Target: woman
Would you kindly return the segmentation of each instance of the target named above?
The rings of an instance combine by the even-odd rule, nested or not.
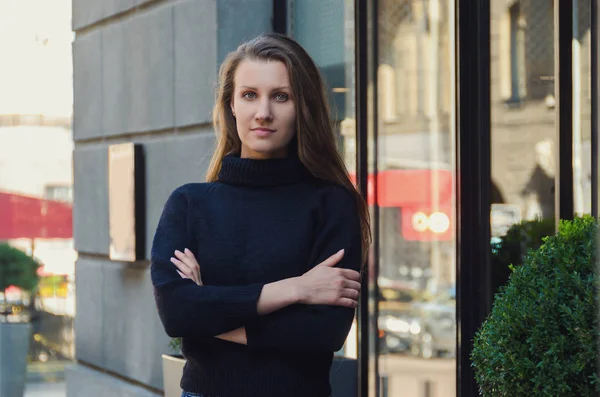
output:
[[[302,47],[290,38],[275,34],[266,34],[242,45],[225,60],[220,71],[220,84],[213,119],[217,130],[217,147],[208,171],[207,183],[187,184],[175,190],[166,203],[155,234],[151,257],[151,271],[158,311],[168,336],[183,338],[182,351],[187,360],[181,384],[185,396],[222,397],[330,397],[329,373],[334,352],[341,348],[350,330],[360,289],[360,268],[365,259],[370,239],[367,206],[354,188],[336,148],[324,85],[316,65]]]

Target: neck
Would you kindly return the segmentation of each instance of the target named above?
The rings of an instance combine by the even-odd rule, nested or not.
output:
[[[240,158],[245,159],[257,160],[261,160],[280,159],[288,157],[288,153],[287,149],[282,149],[281,151],[273,153],[261,153],[252,151],[244,150],[246,148],[242,148]]]
[[[232,185],[262,187],[284,185],[302,182],[310,178],[310,173],[304,166],[297,156],[291,156],[279,158],[269,158],[265,159],[249,158],[244,158],[239,155],[232,154],[224,157],[221,166],[218,178],[220,182]]]

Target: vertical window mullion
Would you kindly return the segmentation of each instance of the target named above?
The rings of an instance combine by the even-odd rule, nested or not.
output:
[[[491,135],[490,66],[490,0],[456,0],[455,14],[457,18],[457,47],[456,51],[457,63],[457,99],[456,153],[457,165],[457,223],[456,227],[457,243],[457,357],[457,396],[479,396],[479,389],[475,380],[470,358],[473,338],[490,311],[493,294],[491,286],[490,239],[491,167]]]
[[[591,77],[591,164],[591,183],[592,187],[591,192],[591,212],[594,217],[598,218],[598,188],[599,190],[598,179],[599,174],[598,171],[598,97],[600,88],[598,84],[598,47],[599,43],[598,20],[598,14],[599,10],[597,1],[591,1],[591,65],[590,69]]]
[[[555,0],[554,14],[555,28],[555,88],[558,107],[556,115],[557,119],[557,142],[558,147],[556,151],[558,163],[555,182],[555,204],[556,224],[558,228],[559,219],[572,219],[574,215],[574,189],[573,166],[573,93],[572,74],[573,68],[572,63],[573,17],[573,0]]]

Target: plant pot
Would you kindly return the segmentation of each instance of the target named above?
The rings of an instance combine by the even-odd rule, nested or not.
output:
[[[181,397],[182,391],[180,384],[183,373],[183,369],[186,361],[182,356],[176,356],[165,354],[162,355],[163,373],[163,377],[164,397]]]
[[[27,365],[27,354],[29,349],[31,328],[31,324],[27,323],[0,323],[0,396],[5,397],[23,397],[26,379]]]

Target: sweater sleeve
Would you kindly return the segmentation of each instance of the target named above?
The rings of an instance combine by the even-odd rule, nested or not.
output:
[[[271,314],[253,319],[246,324],[247,345],[253,349],[269,348],[299,350],[315,350],[333,352],[340,350],[344,343],[350,330],[355,313],[355,309],[337,306],[295,304]],[[323,211],[323,221],[317,235],[311,256],[310,266],[314,267],[341,249],[345,249],[344,257],[337,266],[359,271],[362,264],[361,233],[360,221],[354,199],[347,191],[337,187],[332,192],[327,194]]]
[[[189,196],[187,190],[188,185],[184,185],[173,192],[165,205],[154,236],[151,254],[151,276],[158,313],[167,334],[172,337],[212,337],[238,328],[257,315],[257,302],[262,290],[263,284],[258,284],[236,287],[212,286],[199,286],[189,279],[183,279],[177,272],[176,268],[170,261],[176,249],[182,251],[186,247],[193,250],[193,239],[189,231],[189,216],[188,212]]]

